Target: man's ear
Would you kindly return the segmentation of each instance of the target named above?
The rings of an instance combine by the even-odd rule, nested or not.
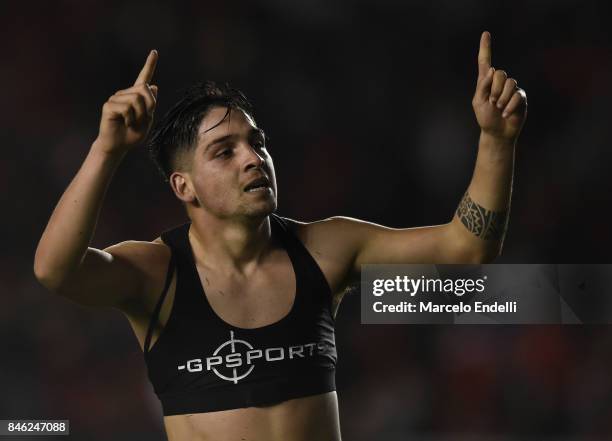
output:
[[[190,177],[187,173],[183,172],[173,172],[169,178],[170,185],[177,198],[186,203],[191,203],[195,201],[196,197]]]

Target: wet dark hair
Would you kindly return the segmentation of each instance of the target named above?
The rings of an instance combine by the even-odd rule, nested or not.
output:
[[[213,107],[221,106],[228,108],[228,112],[222,120],[209,130],[215,127],[224,120],[232,109],[241,110],[254,119],[253,108],[251,104],[243,93],[237,89],[230,87],[227,83],[219,84],[212,81],[203,81],[195,84],[187,88],[181,98],[163,117],[155,126],[152,131],[148,143],[149,155],[166,181],[177,167],[177,160],[181,154],[195,148],[198,132],[198,128],[202,120]]]

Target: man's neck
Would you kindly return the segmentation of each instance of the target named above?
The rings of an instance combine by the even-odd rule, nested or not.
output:
[[[208,214],[192,216],[192,223],[189,233],[189,238],[196,262],[207,267],[244,274],[249,273],[257,264],[270,247],[271,237],[271,228],[269,216],[259,218],[221,219]]]

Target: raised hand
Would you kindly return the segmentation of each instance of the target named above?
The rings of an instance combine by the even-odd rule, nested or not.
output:
[[[158,58],[158,52],[154,50],[149,53],[146,61],[133,86],[127,89],[120,90],[110,97],[103,105],[99,133],[94,145],[108,153],[123,153],[140,144],[144,141],[152,125],[156,104],[158,88],[154,85],[150,85],[156,66]]]
[[[484,31],[481,37],[478,58],[478,79],[475,94],[472,101],[473,108],[479,125],[483,133],[505,140],[514,142],[518,137],[527,115],[527,100],[525,91],[519,88],[516,80],[508,77],[507,73],[502,70],[495,70],[491,65],[491,35]]]

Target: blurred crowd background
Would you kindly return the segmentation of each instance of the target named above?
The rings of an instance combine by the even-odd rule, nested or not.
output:
[[[2,238],[0,269],[0,418],[70,418],[72,440],[165,441],[159,405],[148,382],[141,352],[126,320],[115,310],[89,310],[47,293],[32,277],[34,249],[53,207],[81,163],[96,134],[102,104],[114,91],[130,86],[152,47],[161,53],[154,82],[159,86],[158,116],[169,108],[184,87],[200,79],[224,80],[243,90],[255,105],[257,122],[268,132],[279,185],[279,214],[308,221],[335,215],[351,216],[399,228],[448,223],[472,175],[479,131],[470,105],[477,74],[476,58],[481,31],[489,30],[493,37],[493,66],[507,70],[529,94],[529,117],[518,144],[511,218],[501,263],[609,263],[612,142],[612,48],[609,30],[610,11],[606,2],[568,0],[502,1],[292,0],[232,1],[83,1],[21,2],[9,0],[0,4],[0,38]],[[612,329],[608,326],[361,326],[358,296],[346,297],[336,323],[339,363],[337,377],[343,438],[349,441],[441,440],[576,440],[612,438]],[[110,188],[93,245],[100,247],[128,239],[152,240],[162,231],[185,220],[184,212],[140,149],[128,155]]]

